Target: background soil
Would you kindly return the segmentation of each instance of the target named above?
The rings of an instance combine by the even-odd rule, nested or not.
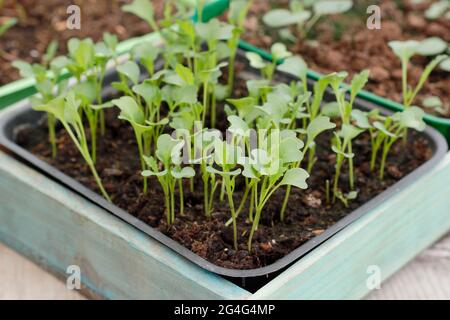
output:
[[[131,14],[122,12],[120,8],[123,4],[131,2],[131,0],[34,0],[4,0],[3,6],[0,10],[0,19],[15,17],[19,19],[19,23],[7,31],[0,39],[0,51],[5,52],[0,57],[0,85],[5,84],[20,78],[17,70],[11,66],[12,61],[20,59],[35,63],[40,63],[48,45],[54,39],[58,40],[60,53],[65,53],[67,41],[73,37],[83,38],[90,37],[96,41],[101,40],[104,32],[109,32],[117,35],[121,41],[134,36],[143,35],[151,31],[147,23]],[[66,21],[68,17],[66,11],[68,6],[75,4],[81,7],[81,30],[72,30],[66,29]],[[163,0],[152,1],[158,14],[162,13]]]
[[[346,70],[352,75],[367,68],[371,70],[371,80],[365,89],[398,102],[402,102],[401,85],[401,69],[400,62],[388,46],[388,42],[393,40],[422,39],[428,37],[437,36],[450,43],[450,21],[444,17],[434,21],[428,21],[424,16],[425,11],[433,1],[425,1],[421,4],[415,4],[408,0],[354,0],[355,6],[351,11],[343,15],[335,16],[328,16],[322,19],[310,35],[308,41],[300,41],[289,44],[289,49],[300,55],[305,59],[312,70],[327,73]],[[276,1],[256,0],[247,23],[247,31],[243,39],[257,46],[267,49],[277,40],[277,33],[267,28],[261,20],[264,14],[273,7],[287,6],[287,0]],[[426,96],[433,95],[439,96],[449,107],[449,111],[443,116],[450,117],[450,73],[436,69],[415,102],[420,106],[422,101]],[[367,6],[375,3],[381,7],[382,15],[382,23],[381,30],[369,30],[366,26],[366,20],[368,16],[366,12]],[[410,83],[416,83],[429,59],[415,56],[409,70]],[[435,110],[426,110],[432,114]]]

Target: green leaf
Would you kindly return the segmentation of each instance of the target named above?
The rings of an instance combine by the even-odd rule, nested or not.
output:
[[[414,106],[413,106],[401,112],[397,113],[394,116],[396,120],[397,118],[399,122],[402,127],[416,129],[414,130],[420,131],[424,131],[426,128],[426,124],[423,119],[425,115],[425,114],[424,110],[418,107]]]
[[[92,80],[76,84],[73,88],[73,92],[75,93],[77,98],[81,99],[82,105],[86,106],[92,103],[96,98],[96,88],[95,84]]]
[[[283,63],[276,68],[280,71],[290,74],[303,80],[306,79],[308,68],[306,62],[299,56],[293,56],[286,59],[285,59]]]
[[[238,160],[241,156],[241,150],[239,147],[228,144],[226,141],[222,141],[219,139],[214,140],[214,158],[216,163],[221,166],[228,165],[232,166],[237,164]]]
[[[91,108],[95,110],[101,110],[111,108],[115,106],[111,103],[113,102],[106,102],[104,103],[99,105],[95,105],[91,104],[90,107]]]
[[[325,116],[319,116],[312,120],[311,122],[308,126],[306,130],[307,135],[308,139],[307,145],[309,146],[312,142],[313,143],[316,137],[323,132],[327,130],[332,129],[336,127],[336,124],[330,122],[330,118]]]
[[[146,81],[143,82],[143,83],[133,86],[132,91],[144,98],[145,101],[148,106],[153,105],[159,107],[161,103],[162,99],[162,96],[161,91],[158,86]]]
[[[12,66],[18,69],[20,73],[21,77],[25,78],[34,77],[34,75],[35,75],[33,70],[32,65],[24,61],[20,60],[17,60],[12,63]]]
[[[439,55],[431,61],[428,64],[424,70],[414,91],[411,97],[411,103],[414,98],[419,92],[422,88],[425,83],[433,70],[442,62],[448,58],[448,56],[446,55]]]
[[[245,0],[233,0],[232,2],[231,0],[228,16],[228,21],[232,24],[236,26],[241,27],[243,26],[249,9],[250,7],[251,1]]]
[[[321,114],[325,116],[327,116],[331,118],[336,118],[340,117],[339,103],[335,101],[333,102],[331,102],[324,104],[321,110]]]
[[[300,25],[307,21],[311,16],[311,11],[306,11],[292,12],[286,9],[276,9],[271,11],[270,11],[263,16],[263,22],[268,26],[273,28],[277,28],[286,27],[292,25]]]
[[[7,21],[0,25],[0,37],[8,30],[14,26],[19,21],[15,18],[10,18],[12,19],[8,19]]]
[[[427,19],[434,20],[438,18],[444,14],[448,9],[450,6],[448,0],[442,0],[432,4],[425,12],[425,16]]]
[[[257,104],[257,102],[255,98],[251,97],[244,97],[246,98],[234,99],[227,99],[226,101],[235,107],[238,111],[238,113],[241,118],[244,118],[253,111]]]
[[[438,37],[431,37],[421,41],[417,49],[417,54],[424,56],[432,56],[437,55],[444,52],[447,49],[448,45],[445,41]]]
[[[306,181],[309,177],[309,176],[308,172],[303,169],[299,168],[292,168],[294,169],[290,169],[285,173],[280,185],[289,185],[294,186],[301,189],[307,189],[308,187]]]
[[[52,69],[55,74],[59,74],[64,68],[66,68],[69,63],[70,62],[68,58],[64,56],[58,56],[52,60],[50,64],[50,68]]]
[[[154,64],[160,53],[160,49],[151,42],[144,42],[136,45],[131,49],[131,55],[134,60],[138,60],[145,66],[149,73],[153,74],[154,70]]]
[[[151,1],[149,0],[135,0],[130,4],[128,4],[121,7],[124,12],[128,12],[133,14],[139,17],[148,23],[154,30],[155,28],[154,9]]]
[[[357,95],[364,87],[368,81],[370,72],[369,70],[363,70],[363,71],[354,76],[351,82],[351,102],[352,104]]]
[[[58,119],[60,120],[64,120],[64,113],[65,103],[64,98],[60,97],[59,97],[55,99],[54,99],[43,105],[39,105],[33,106],[33,109],[37,111],[42,111],[47,112],[53,115]]]
[[[252,52],[246,52],[246,58],[247,58],[249,62],[251,67],[257,69],[262,69],[267,66],[267,64],[259,54]]]
[[[194,85],[184,85],[186,86],[178,87],[174,88],[173,92],[175,101],[178,103],[195,104],[198,100],[198,96],[197,87]]]
[[[393,138],[398,137],[393,133],[392,133],[388,130],[384,124],[378,121],[374,122],[373,126],[384,134],[388,136]]]
[[[128,61],[123,64],[117,67],[117,71],[125,76],[133,82],[133,84],[137,84],[139,81],[140,72],[139,67],[134,61]]]
[[[313,6],[314,11],[316,15],[327,15],[343,13],[351,9],[353,5],[353,1],[349,0],[324,0],[322,1],[316,1]]]
[[[68,41],[68,46],[70,57],[75,61],[76,65],[84,71],[90,68],[94,62],[95,53],[94,46],[92,39],[88,38],[81,40],[73,38]]]
[[[368,129],[372,127],[372,126],[370,123],[368,113],[360,110],[355,109],[354,111],[353,109],[351,115],[353,119],[358,127],[364,129]]]
[[[357,137],[359,135],[365,131],[352,125],[347,124],[343,124],[341,129],[340,131],[340,135],[345,139],[343,140],[349,142],[351,141]]]
[[[171,170],[171,174],[175,179],[190,178],[194,177],[195,175],[195,170],[191,167],[183,167],[182,169],[178,169],[178,168]]]
[[[427,108],[438,108],[443,106],[443,103],[439,96],[429,96],[423,100],[423,106]]]
[[[221,22],[215,18],[206,23],[198,23],[194,26],[199,37],[208,42],[212,41],[225,40],[229,40],[232,36],[232,31],[234,28],[233,26]]]
[[[445,71],[450,72],[450,57],[448,58],[447,58],[441,62],[439,66],[441,66],[439,67]]]
[[[183,129],[190,130],[193,126],[195,120],[191,110],[187,109],[173,114],[172,120],[170,123],[170,127],[174,129]]]
[[[274,58],[273,59],[277,61],[280,59],[284,59],[288,57],[292,56],[292,53],[287,50],[286,46],[282,43],[274,43],[271,48],[271,52]]]
[[[290,136],[292,137],[287,137],[283,139],[281,139],[279,150],[280,150],[280,159],[281,159],[283,163],[288,163],[297,162],[301,161],[303,157],[303,153],[301,152],[301,148],[303,148],[304,144],[301,140],[294,136],[294,137]]]
[[[155,175],[155,173],[158,173],[158,164],[156,159],[152,156],[143,156],[143,158],[146,164],[151,170],[150,170],[143,176],[148,176]],[[167,170],[164,170],[164,172],[162,172],[158,175],[161,176],[167,174]]]
[[[50,42],[50,43],[47,47],[46,52],[43,57],[43,61],[47,64],[54,58],[58,49],[58,42],[55,40],[54,40]]]
[[[223,176],[235,176],[239,175],[242,171],[241,169],[236,169],[232,171],[228,171],[226,172],[215,169],[214,167],[208,166],[206,169],[209,173],[216,174]]]
[[[157,148],[156,153],[155,153],[158,159],[166,165],[170,163],[172,159],[172,155],[176,155],[173,152],[175,148],[181,144],[184,144],[184,141],[177,140],[172,138],[169,134],[164,134],[160,136],[159,137],[157,141]],[[180,149],[176,150],[174,151],[180,151],[178,150]]]
[[[251,160],[247,157],[246,157],[242,159],[242,161],[241,165],[243,166],[242,175],[247,178],[253,179],[257,179],[257,172],[254,168],[251,163]]]
[[[246,83],[247,88],[251,97],[256,99],[255,100],[255,101],[261,97],[261,95],[265,88],[269,88],[269,81],[264,79],[259,79],[257,80],[248,80]],[[270,86],[270,90],[272,89]]]
[[[158,177],[165,176],[168,172],[168,170],[165,170],[158,172],[159,171],[145,170],[141,172],[141,175],[145,177],[155,176]]]
[[[227,118],[230,123],[230,125],[227,130],[235,135],[248,137],[250,133],[249,134],[249,129],[250,129],[247,123],[240,117],[233,115],[232,115]]]
[[[184,82],[185,84],[190,85],[194,85],[195,81],[194,75],[190,69],[186,67],[181,64],[177,64],[176,68],[175,69],[176,72],[181,78]]]
[[[103,41],[110,50],[114,53],[116,50],[118,43],[118,37],[115,35],[108,32],[105,32],[103,35]]]
[[[145,125],[145,118],[144,113],[138,105],[134,99],[128,96],[124,96],[119,99],[115,99],[111,101],[112,103],[120,109],[120,113],[119,118],[139,125]]]
[[[78,100],[75,93],[72,91],[67,94],[65,101],[64,110],[64,121],[73,126],[76,128],[77,126],[82,127],[82,122],[79,111],[79,107],[81,106],[81,100]]]
[[[400,58],[403,62],[407,62],[417,51],[420,44],[420,42],[413,40],[408,40],[406,41],[392,41],[388,43],[388,44],[393,51],[396,56]]]

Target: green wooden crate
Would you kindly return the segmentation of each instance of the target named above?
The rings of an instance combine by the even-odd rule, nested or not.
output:
[[[84,293],[97,297],[111,299],[329,299],[360,299],[370,292],[366,284],[368,267],[374,265],[380,267],[382,279],[386,279],[450,229],[450,154],[430,172],[410,186],[344,229],[300,260],[260,290],[253,294],[216,275],[202,269],[106,211],[0,150],[0,240],[62,278],[67,276],[66,270],[69,265],[80,266]],[[1,112],[0,116],[12,111],[12,107]]]

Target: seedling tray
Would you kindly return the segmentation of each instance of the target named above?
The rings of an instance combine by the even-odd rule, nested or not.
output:
[[[347,226],[386,201],[395,194],[402,191],[429,171],[444,157],[447,151],[447,144],[444,138],[435,130],[429,127],[421,134],[428,140],[434,156],[420,167],[379,195],[339,221],[320,235],[310,240],[273,264],[261,268],[249,270],[241,270],[229,269],[217,266],[195,254],[175,241],[130,214],[124,210],[108,202],[102,197],[60,171],[41,160],[17,144],[16,140],[17,132],[23,127],[37,127],[43,117],[43,113],[32,110],[28,102],[24,101],[6,116],[0,119],[0,143],[15,155],[35,168],[123,220],[146,234],[162,243],[186,259],[206,270],[222,276],[245,289],[254,292],[286,269],[301,258]],[[106,86],[103,94],[106,98],[115,92],[108,85],[119,77],[115,71],[110,71],[105,78]],[[381,107],[361,99],[357,99],[355,105],[357,109],[368,110]],[[242,78],[255,78],[259,77],[255,71],[248,68],[241,73]],[[294,78],[278,71],[276,77],[277,81],[290,82]],[[332,94],[330,90],[325,96],[325,101],[332,99]],[[241,61],[245,60],[241,51],[238,57]],[[309,85],[313,86],[315,80],[309,80]],[[382,113],[390,113],[386,109]]]

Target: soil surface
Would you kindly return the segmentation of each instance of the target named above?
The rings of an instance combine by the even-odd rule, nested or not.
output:
[[[0,85],[9,83],[20,78],[18,71],[10,65],[13,61],[19,59],[34,63],[40,63],[48,45],[53,39],[58,41],[60,54],[66,53],[66,44],[69,39],[74,37],[81,38],[91,37],[95,42],[101,40],[105,31],[115,34],[122,40],[135,36],[143,35],[151,31],[147,23],[132,14],[122,12],[120,7],[132,0],[47,0],[43,1],[33,0],[5,0],[0,10],[0,22],[15,16],[20,22],[6,32],[0,39]],[[69,15],[66,13],[67,7],[74,4],[79,6],[81,10],[81,30],[70,30],[66,28],[66,21]],[[158,15],[162,12],[163,0],[153,1]]]
[[[346,14],[334,16],[327,16],[320,21],[304,41],[298,40],[294,43],[287,42],[288,48],[305,59],[311,69],[323,73],[328,73],[336,71],[348,71],[350,76],[365,69],[371,69],[371,80],[365,89],[398,102],[402,102],[401,77],[401,66],[398,58],[394,55],[389,47],[388,42],[394,40],[421,39],[434,36],[439,37],[450,43],[450,20],[443,17],[433,21],[429,21],[425,18],[424,13],[431,3],[437,1],[425,1],[419,4],[415,4],[409,0],[386,0],[380,1],[354,0],[355,7]],[[262,21],[263,15],[273,7],[287,7],[288,0],[276,1],[256,0],[246,24],[247,30],[243,37],[252,44],[266,49],[270,48],[272,43],[279,41],[279,37],[277,32],[266,27]],[[438,113],[434,110],[426,110],[427,112],[450,118],[450,73],[441,70],[435,69],[414,103],[421,106],[423,99],[431,95],[439,96],[447,106],[447,112]],[[366,21],[369,16],[366,12],[367,7],[374,4],[380,5],[382,18],[380,30],[369,30],[366,26]],[[415,56],[409,68],[409,80],[411,84],[416,84],[425,66],[431,59]],[[291,30],[297,35],[295,27]]]
[[[280,222],[279,214],[284,195],[284,190],[280,190],[273,196],[263,212],[259,227],[255,234],[251,254],[247,250],[247,238],[252,225],[246,220],[247,212],[244,208],[238,219],[239,251],[234,251],[232,229],[224,224],[230,217],[227,201],[222,203],[216,198],[211,221],[206,219],[203,212],[202,180],[195,181],[194,193],[189,191],[189,186],[185,184],[185,213],[181,217],[177,206],[175,223],[169,227],[166,222],[162,189],[156,180],[149,180],[149,192],[143,195],[137,146],[133,132],[129,124],[117,119],[118,111],[109,109],[106,114],[106,129],[105,136],[98,139],[98,157],[97,168],[107,191],[111,196],[115,204],[178,242],[198,255],[219,266],[236,269],[251,269],[269,265],[286,255],[307,241],[321,234],[328,228],[357,208],[382,192],[421,165],[433,155],[427,140],[415,133],[411,133],[406,147],[400,142],[394,146],[388,160],[385,180],[379,181],[377,172],[371,172],[369,168],[370,154],[370,143],[368,135],[363,135],[354,142],[356,187],[359,193],[358,198],[350,203],[347,209],[339,200],[332,204],[326,204],[326,180],[332,180],[334,173],[335,155],[331,150],[330,141],[331,133],[324,133],[319,137],[317,151],[319,159],[308,181],[309,189],[305,190],[293,189],[287,209],[285,222]],[[57,137],[58,153],[56,158],[52,159],[50,146],[47,140],[46,120],[38,127],[21,130],[16,141],[37,156],[93,190],[98,191],[90,171],[65,130],[59,130]],[[237,181],[235,196],[235,203],[239,204],[243,193],[243,181]],[[341,186],[348,186],[348,176],[344,167],[340,182]]]

